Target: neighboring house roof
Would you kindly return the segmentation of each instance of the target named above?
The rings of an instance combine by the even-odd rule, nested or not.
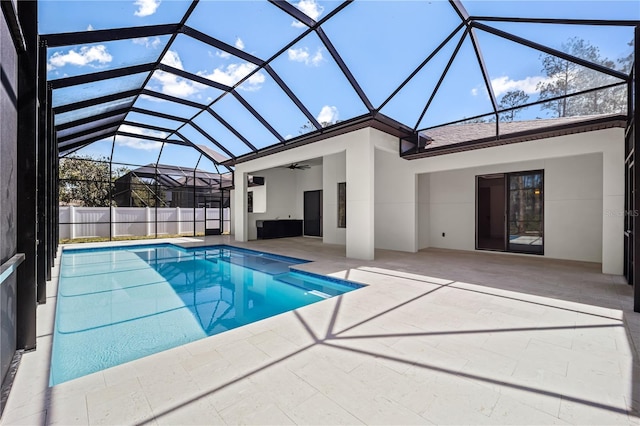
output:
[[[137,168],[120,177],[116,180],[124,180],[126,176],[131,175],[144,178],[157,178],[160,183],[166,186],[175,187],[191,186],[194,185],[192,178],[196,178],[195,186],[201,187],[210,186],[213,181],[216,187],[220,181],[223,188],[232,187],[232,178],[231,173],[221,174],[208,172],[196,169],[186,167],[158,164],[148,164],[148,165]]]
[[[458,124],[433,128],[421,132],[421,136],[426,136],[430,142],[416,153],[404,155],[403,158],[414,159],[476,149],[480,149],[494,146],[560,136],[616,127],[626,128],[627,122],[626,115],[591,115],[589,116],[567,117],[552,119],[543,119],[523,121],[503,122],[498,123],[499,135],[496,136],[496,122]]]

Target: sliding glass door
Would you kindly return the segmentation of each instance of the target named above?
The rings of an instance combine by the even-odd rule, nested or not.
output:
[[[543,254],[544,207],[543,202],[543,170],[533,171],[476,176],[476,248],[480,249],[538,254]]]

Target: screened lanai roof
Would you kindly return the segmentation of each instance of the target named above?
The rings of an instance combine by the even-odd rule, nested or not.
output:
[[[202,169],[203,159],[212,163],[216,171],[227,172],[237,161],[311,141],[353,126],[371,125],[408,139],[439,126],[473,122],[494,123],[492,134],[498,137],[503,123],[554,118],[627,113],[626,93],[631,74],[634,28],[640,19],[638,1],[437,1],[334,1],[312,0],[288,1],[218,1],[138,0],[80,1],[40,0],[39,30],[46,53],[47,76],[60,155],[98,153],[116,162],[137,164],[162,163]]]

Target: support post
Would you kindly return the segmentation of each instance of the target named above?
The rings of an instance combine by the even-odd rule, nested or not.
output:
[[[374,185],[375,177],[374,171],[375,167],[375,149],[371,139],[371,134],[369,130],[360,132],[347,144],[346,159],[347,205],[346,254],[348,258],[367,260],[373,260],[375,256]]]
[[[18,201],[17,224],[17,251],[25,254],[25,260],[17,273],[17,336],[16,349],[33,350],[36,346],[37,263],[43,260],[37,257],[37,183],[38,166],[37,162],[38,96],[37,84],[38,66],[37,1],[22,1],[17,3],[19,17],[25,17],[21,22],[27,50],[18,56],[18,122],[17,181]]]
[[[247,198],[247,174],[236,170],[234,174],[235,201],[234,206],[235,210],[234,214],[235,220],[235,240],[239,242],[244,242],[248,241],[248,229]]]
[[[46,303],[46,280],[48,265],[48,260],[47,245],[48,241],[47,232],[47,195],[48,183],[47,178],[48,172],[47,168],[48,158],[46,136],[44,129],[46,113],[46,87],[44,84],[38,85],[36,83],[37,97],[38,101],[41,107],[37,112],[37,122],[38,128],[35,133],[37,142],[37,193],[37,256],[38,260],[36,273],[37,287],[37,299],[38,303]],[[38,43],[38,58],[37,70],[39,77],[46,76],[46,47]],[[44,60],[44,65],[40,62]]]
[[[638,109],[640,106],[640,84],[638,80],[638,76],[640,64],[640,25],[635,27],[634,59],[632,87],[632,91],[634,98],[630,103],[629,116],[632,128],[632,136],[634,163],[640,161],[640,136],[637,127],[640,122],[640,112]],[[634,215],[632,219],[633,221],[633,258],[632,269],[634,296],[634,312],[640,312],[640,217]],[[633,201],[634,212],[640,210],[640,173],[634,164]]]

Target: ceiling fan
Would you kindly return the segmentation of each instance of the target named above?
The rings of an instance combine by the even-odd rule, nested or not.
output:
[[[291,164],[287,166],[283,166],[281,167],[287,168],[291,170],[302,170],[309,169],[310,167],[310,166],[306,164],[296,163],[291,163]]]

